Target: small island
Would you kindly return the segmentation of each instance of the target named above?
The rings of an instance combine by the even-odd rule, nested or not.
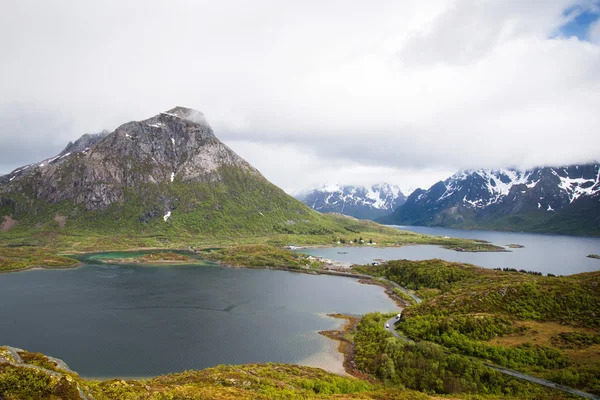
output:
[[[154,265],[159,264],[182,264],[197,263],[200,261],[193,257],[183,254],[166,251],[161,251],[159,252],[154,252],[134,257],[111,259],[105,259],[103,262],[119,264],[135,264],[139,263],[144,264],[150,264]]]
[[[517,248],[524,248],[525,246],[518,244],[507,244],[506,247],[514,249]]]
[[[590,258],[595,259],[600,259],[600,255],[596,254],[590,254],[586,257]]]
[[[468,243],[457,245],[445,245],[441,247],[449,250],[453,250],[459,252],[509,252],[503,247],[487,243],[475,242],[473,243]]]

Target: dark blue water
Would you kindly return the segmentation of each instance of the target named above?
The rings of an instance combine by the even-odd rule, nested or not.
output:
[[[69,270],[36,270],[0,275],[0,343],[40,352],[64,359],[74,370],[87,377],[141,377],[226,364],[277,362],[313,365],[340,370],[339,355],[333,353],[337,344],[315,332],[339,327],[340,321],[323,315],[327,313],[361,314],[372,311],[394,311],[396,306],[379,287],[360,284],[352,278],[308,275],[281,271],[223,268],[210,264],[199,266],[141,266],[91,265]]]
[[[363,264],[372,262],[377,259],[389,260],[400,259],[420,260],[438,258],[450,261],[469,263],[488,268],[512,268],[530,270],[559,275],[569,275],[577,273],[600,270],[600,260],[587,258],[587,254],[600,254],[600,238],[556,235],[470,230],[461,230],[445,228],[406,226],[402,226],[397,228],[430,235],[456,237],[486,240],[496,245],[521,244],[525,248],[509,249],[510,252],[475,253],[459,252],[429,245],[409,246],[395,248],[357,247],[302,249],[302,252],[317,256],[349,263]],[[348,252],[340,255],[339,252]]]

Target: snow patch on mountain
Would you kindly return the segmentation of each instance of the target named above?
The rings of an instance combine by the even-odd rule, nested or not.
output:
[[[560,179],[559,187],[568,194],[571,203],[575,200],[582,196],[589,196],[594,194],[600,192],[600,168],[595,178],[596,179],[574,178],[560,176],[553,168],[552,173]]]
[[[568,198],[570,203],[582,196],[588,196],[600,193],[600,172],[596,165],[594,176],[583,177],[578,165],[573,167],[549,168],[537,168],[529,170],[505,169],[481,169],[460,171],[443,182],[446,191],[434,202],[441,203],[452,198],[457,194],[461,195],[463,204],[477,208],[486,208],[494,204],[500,203],[506,200],[510,193],[513,201],[519,194],[524,195],[539,185],[545,172],[550,171],[557,179],[556,185]],[[523,190],[513,192],[513,188],[523,184]],[[547,183],[549,178],[544,178]]]
[[[342,213],[360,218],[370,219],[391,212],[405,201],[406,197],[398,186],[384,183],[370,186],[370,187],[334,184],[324,185],[318,188],[297,192],[292,195],[317,211]]]

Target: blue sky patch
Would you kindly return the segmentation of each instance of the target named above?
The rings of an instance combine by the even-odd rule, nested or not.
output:
[[[569,18],[569,22],[563,25],[559,29],[559,36],[568,37],[576,36],[579,40],[589,40],[588,34],[590,26],[600,18],[600,1],[597,1],[586,7],[578,6],[572,7],[564,11],[564,16]]]

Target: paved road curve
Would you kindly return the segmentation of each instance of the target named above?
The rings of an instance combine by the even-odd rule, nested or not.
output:
[[[600,400],[600,397],[555,383],[554,382],[539,378],[524,374],[517,371],[512,370],[490,364],[484,363],[485,366],[492,369],[505,374],[522,379],[535,383],[548,387],[560,390],[565,392],[583,397],[588,399],[595,400]]]
[[[399,334],[394,328],[394,324],[398,321],[397,317],[395,317],[385,322],[384,328],[394,336],[397,338],[407,342],[411,340]],[[388,326],[390,327],[385,327]]]

